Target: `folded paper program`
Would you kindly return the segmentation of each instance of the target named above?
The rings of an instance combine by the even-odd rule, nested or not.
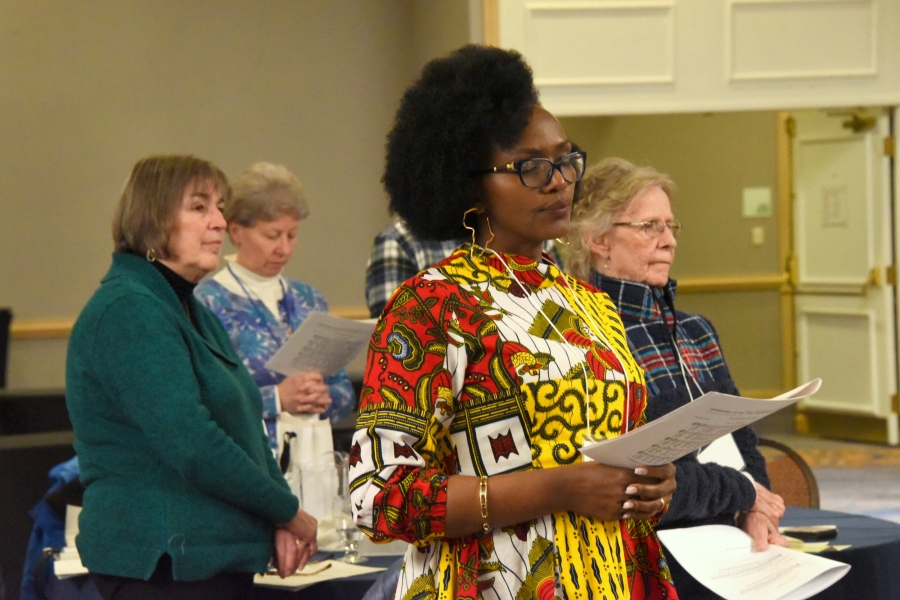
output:
[[[599,463],[620,467],[631,468],[642,465],[660,465],[668,463],[708,445],[718,439],[815,393],[821,385],[821,379],[815,379],[776,398],[762,400],[735,396],[716,392],[707,393],[688,404],[626,434],[584,446],[581,451],[583,455]]]

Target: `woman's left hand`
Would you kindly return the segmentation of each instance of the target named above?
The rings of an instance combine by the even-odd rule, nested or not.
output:
[[[669,463],[664,465],[652,467],[637,467],[634,471],[640,478],[639,483],[635,483],[628,486],[625,491],[629,497],[622,506],[625,513],[623,518],[640,519],[648,519],[661,514],[670,503],[677,486],[675,480],[676,468],[674,464]]]
[[[777,494],[773,493],[757,482],[754,482],[756,493],[756,499],[753,506],[749,510],[749,512],[761,512],[771,521],[777,526],[784,514],[785,510],[785,505],[783,499]]]
[[[293,534],[288,529],[278,528],[275,533],[276,563],[280,577],[284,578],[294,573],[305,566],[312,554],[312,549],[309,544]]]

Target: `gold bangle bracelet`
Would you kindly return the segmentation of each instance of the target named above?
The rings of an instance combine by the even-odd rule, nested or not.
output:
[[[479,490],[480,513],[483,521],[482,528],[485,534],[491,530],[488,520],[487,487],[488,477],[483,475],[480,477]]]

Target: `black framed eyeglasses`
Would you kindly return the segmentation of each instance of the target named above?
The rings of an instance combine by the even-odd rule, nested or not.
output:
[[[502,166],[473,171],[472,176],[496,173],[517,173],[523,186],[531,188],[540,188],[548,184],[552,179],[554,170],[558,170],[567,183],[576,183],[582,179],[585,171],[586,153],[578,150],[562,157],[555,162],[545,158],[532,158],[522,159]]]
[[[612,223],[612,226],[624,226],[642,229],[645,234],[652,238],[657,238],[668,228],[672,233],[673,237],[677,238],[682,226],[679,220],[674,220],[665,222],[657,219],[637,222],[620,222]]]

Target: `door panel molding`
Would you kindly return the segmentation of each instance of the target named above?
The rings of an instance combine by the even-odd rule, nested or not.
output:
[[[796,108],[900,104],[900,2],[890,0],[482,0],[492,9],[485,21],[485,35],[496,28],[498,46],[519,50],[533,68],[543,105],[557,116],[634,114],[750,110],[784,110]]]
[[[815,408],[853,412],[875,416],[880,416],[881,379],[878,371],[879,343],[876,325],[879,317],[873,310],[866,308],[856,309],[821,305],[834,303],[830,297],[802,298],[797,297],[797,347],[808,350],[800,354],[798,365],[799,370],[798,379],[803,381],[818,377],[823,377],[823,386],[816,396],[801,401],[800,406],[805,409]],[[845,362],[841,357],[841,349],[847,349],[845,355],[851,355],[857,360],[863,357],[868,373],[853,373],[841,364]],[[833,350],[820,359],[813,358],[809,349],[827,347]],[[843,344],[834,344],[835,330],[843,339]],[[829,400],[829,391],[836,394]],[[813,360],[820,364],[812,365]],[[851,339],[854,332],[856,339]]]
[[[834,0],[827,2],[816,2],[792,0],[730,0],[726,14],[726,39],[728,79],[732,81],[749,81],[855,77],[871,77],[877,75],[876,4],[870,0]]]
[[[522,43],[526,49],[534,72],[536,85],[541,88],[575,86],[618,86],[640,84],[671,84],[675,82],[675,47],[674,0],[656,0],[627,3],[529,1],[524,3]],[[559,48],[566,48],[566,53],[575,56],[616,56],[617,60],[572,61],[560,59]]]

